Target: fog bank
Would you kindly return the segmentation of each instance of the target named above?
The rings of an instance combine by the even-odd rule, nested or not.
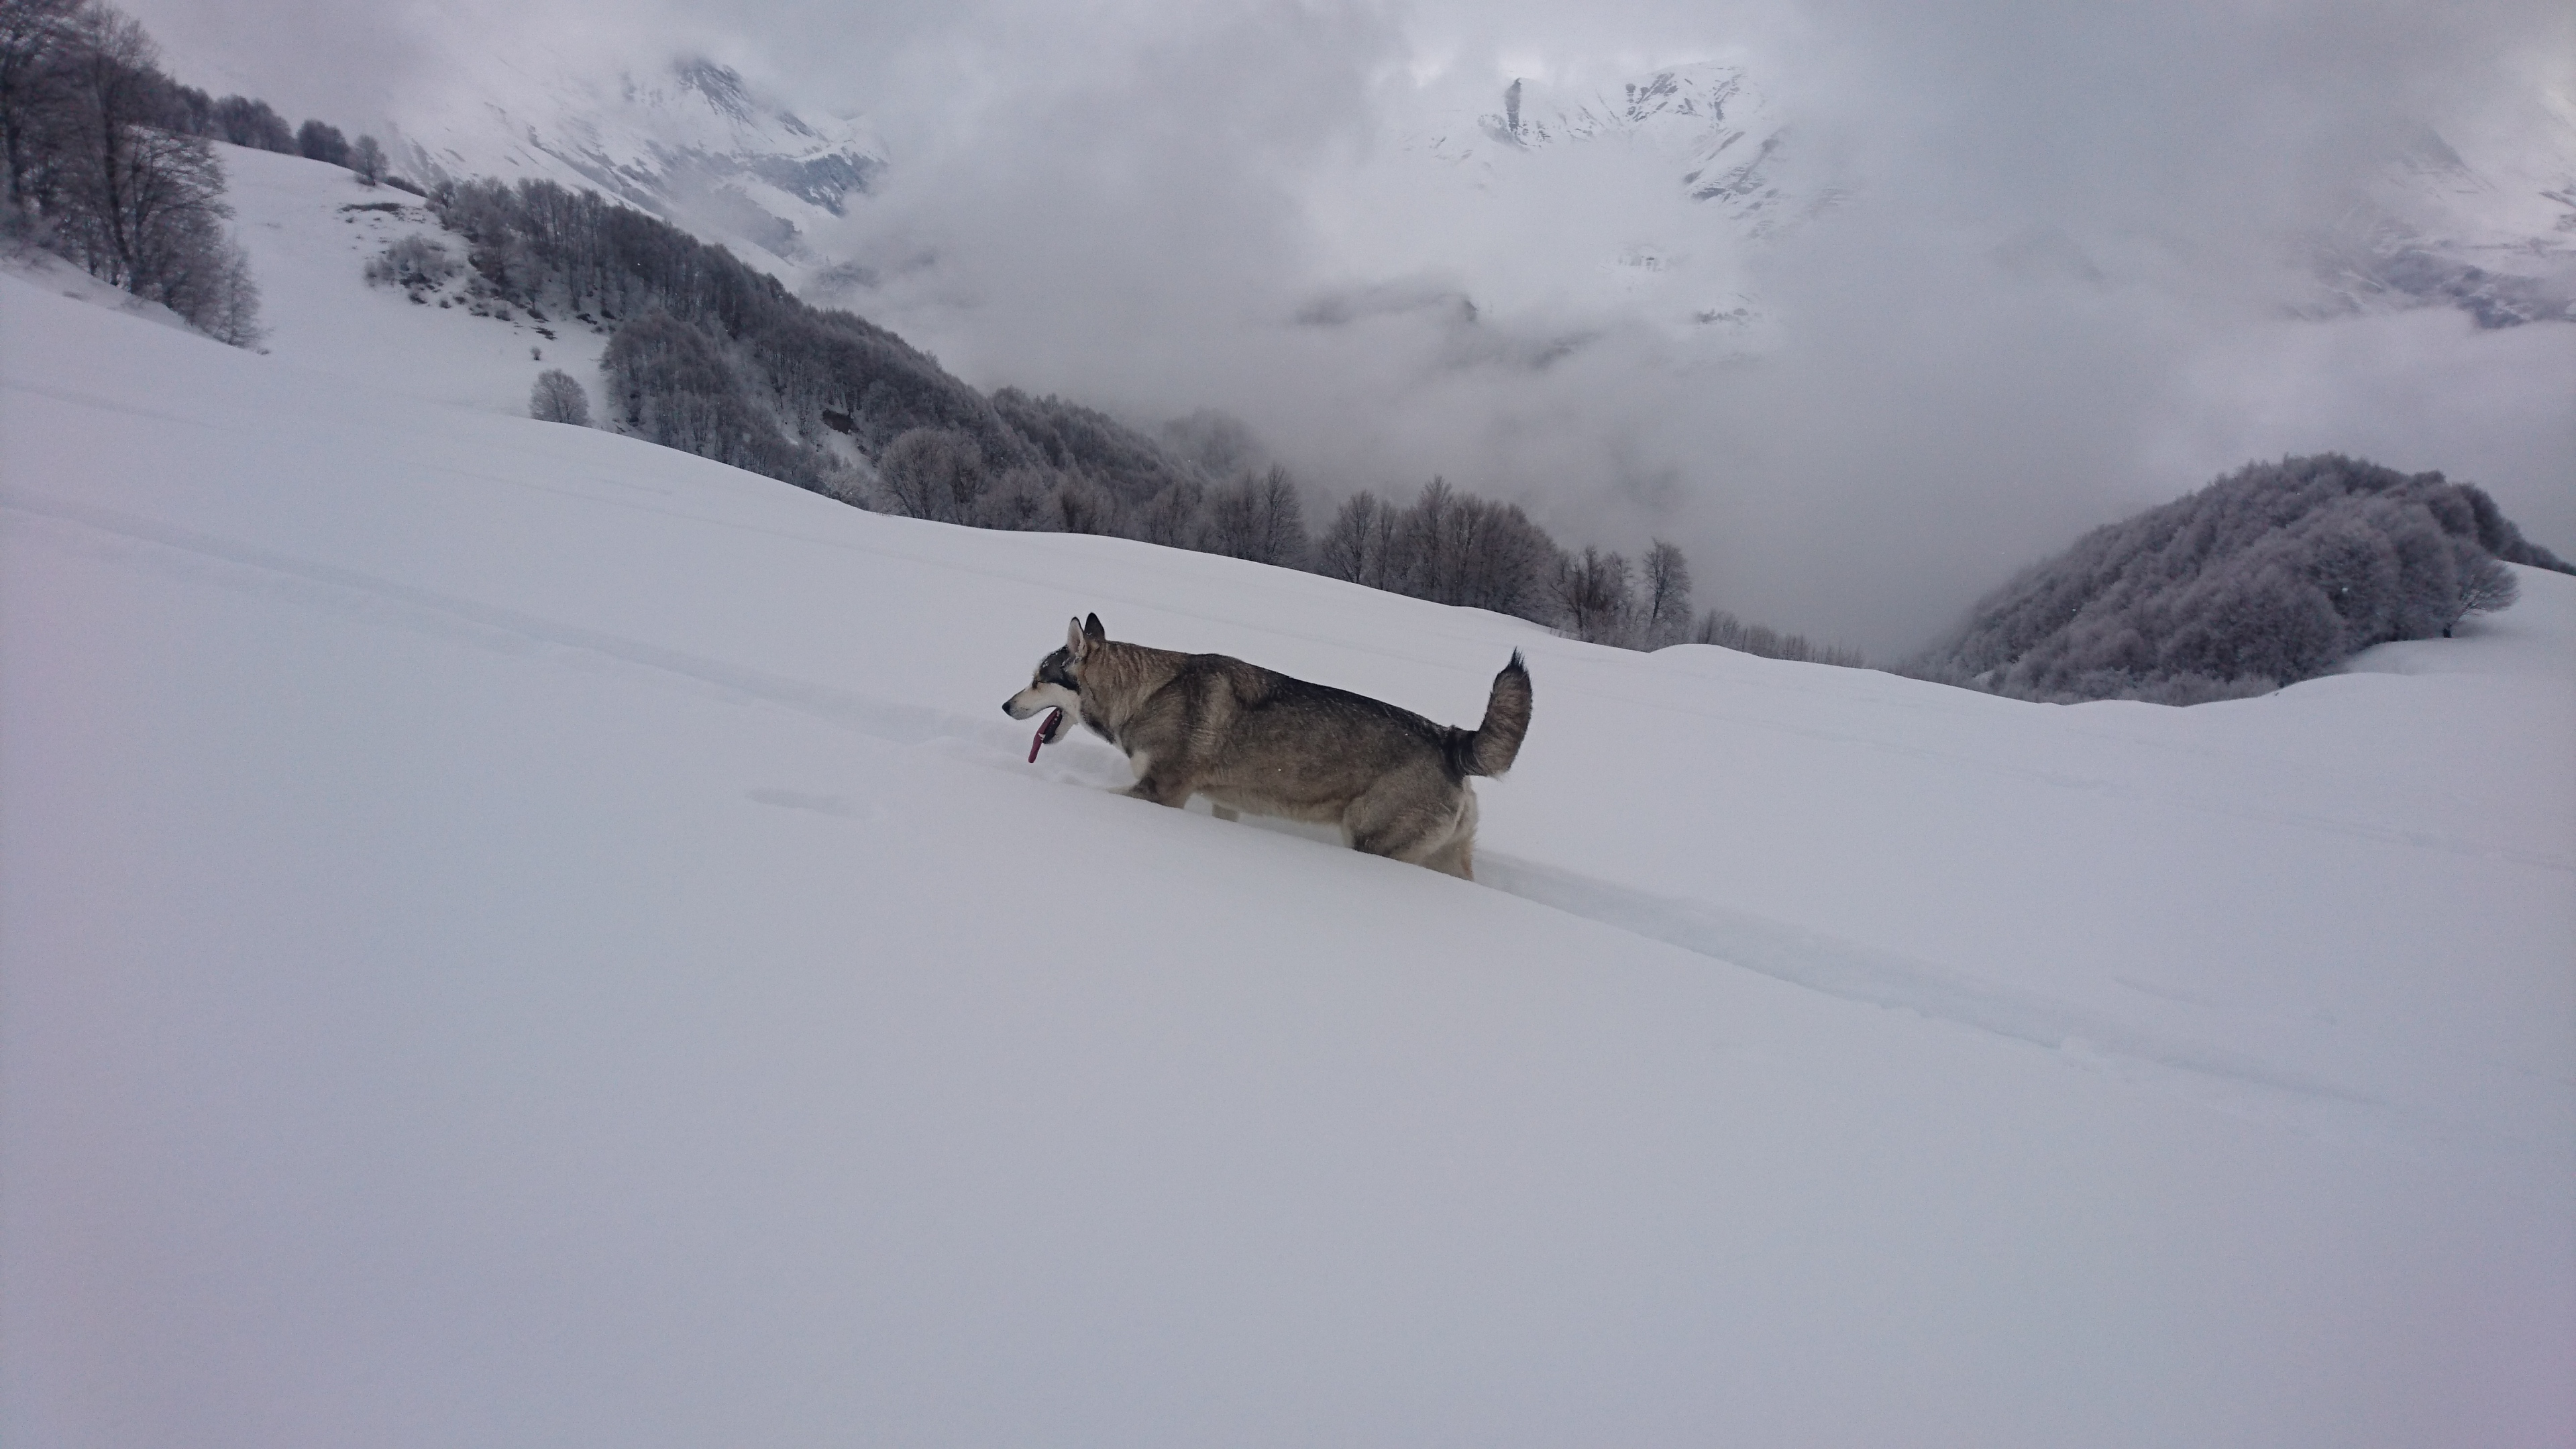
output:
[[[155,0],[130,7],[162,36],[179,73],[262,89],[283,109],[358,107],[469,87],[495,35],[628,57],[704,52],[810,110],[867,114],[893,157],[884,187],[814,248],[864,265],[872,283],[834,299],[900,330],[977,384],[1054,392],[1150,421],[1210,405],[1239,415],[1320,494],[1412,488],[1431,476],[1524,504],[1562,539],[1629,549],[1669,536],[1694,558],[1702,602],[1893,657],[1926,642],[1978,595],[2087,527],[2180,494],[2246,459],[2333,449],[2479,482],[2543,545],[2576,551],[2576,325],[2478,330],[2458,311],[2305,319],[2304,239],[2345,220],[2427,125],[2516,177],[2576,155],[2575,23],[2555,4],[2173,6],[2105,12],[1992,1],[1942,11],[1864,0],[1722,8],[1641,2],[1574,14],[1541,5],[985,3],[937,9],[756,0],[715,15],[564,0],[453,12]],[[1684,197],[1662,156],[1613,141],[1447,163],[1427,143],[1474,132],[1514,77],[1570,95],[1707,58],[1739,62],[1786,129],[1774,177],[1807,218],[1758,240]],[[1742,298],[1743,320],[1700,327],[1681,320],[1697,298]]]

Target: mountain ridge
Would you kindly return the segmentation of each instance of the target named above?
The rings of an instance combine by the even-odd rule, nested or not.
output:
[[[593,189],[744,253],[747,259],[793,284],[830,259],[816,257],[808,239],[814,228],[840,218],[876,186],[889,163],[883,147],[863,120],[830,118],[817,122],[754,89],[733,67],[685,53],[654,69],[588,75],[558,58],[542,72],[495,58],[477,95],[438,117],[395,122],[392,147],[398,163],[426,181],[533,178]]]

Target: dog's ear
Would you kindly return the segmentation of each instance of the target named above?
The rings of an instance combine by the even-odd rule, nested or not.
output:
[[[1083,630],[1092,641],[1106,641],[1105,630],[1096,612],[1088,614]]]
[[[1066,649],[1073,660],[1079,662],[1084,656],[1089,641],[1085,637],[1081,621],[1069,619]]]

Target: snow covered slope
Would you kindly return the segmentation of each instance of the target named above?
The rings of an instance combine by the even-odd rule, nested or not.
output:
[[[534,380],[544,370],[561,369],[577,378],[595,401],[600,397],[598,364],[606,343],[605,330],[570,319],[483,315],[466,310],[460,284],[425,291],[418,304],[398,285],[369,286],[364,267],[400,237],[421,236],[439,242],[461,269],[468,249],[463,240],[444,230],[418,198],[390,188],[367,188],[345,169],[256,149],[217,145],[235,215],[235,230],[262,285],[263,349],[286,363],[370,382],[420,400],[524,418]]]
[[[2526,572],[2518,610],[2265,699],[2196,708],[2046,707],[1692,646],[1643,657],[1312,577],[1105,538],[991,534],[878,516],[633,440],[503,415],[525,378],[449,381],[417,359],[507,327],[349,286],[339,320],[289,300],[354,263],[367,213],[325,238],[250,237],[279,335],[254,357],[0,275],[0,1441],[14,1445],[604,1443],[2533,1445],[2576,1431],[2576,580]],[[1277,830],[1118,799],[1124,765],[1088,738],[1022,763],[1028,734],[997,707],[1083,609],[1123,638],[1232,653],[1464,721],[1511,647],[1529,651],[1537,721],[1515,773],[1484,785],[1483,881],[1473,886]]]
[[[656,72],[609,72],[537,50],[537,60],[495,53],[485,58],[472,91],[449,97],[438,114],[400,118],[392,154],[398,169],[430,178],[544,179],[593,190],[669,220],[793,282],[814,262],[805,237],[867,192],[887,162],[880,145],[863,121],[835,118],[814,122],[751,90],[734,70],[701,57],[678,57]]]
[[[2306,309],[2321,314],[2428,305],[2455,306],[2490,328],[2540,321],[2576,321],[2576,100],[2552,90],[2515,105],[2500,103],[2485,125],[2459,130],[2462,148],[2429,126],[2418,127],[2330,229],[2315,239],[2314,267],[2325,294]]]

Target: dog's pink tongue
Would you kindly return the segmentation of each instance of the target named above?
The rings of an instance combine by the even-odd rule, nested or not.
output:
[[[1042,746],[1051,741],[1063,717],[1063,711],[1059,708],[1053,708],[1039,726],[1033,738],[1027,762],[1034,763]]]

